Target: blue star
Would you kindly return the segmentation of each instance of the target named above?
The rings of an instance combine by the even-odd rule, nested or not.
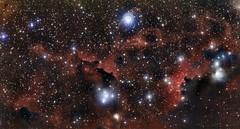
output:
[[[29,28],[31,29],[35,28],[36,24],[35,22],[31,21],[30,21],[28,25]]]
[[[153,94],[152,93],[148,93],[147,95],[146,93],[146,97],[147,101],[151,102],[153,99]]]
[[[8,36],[5,32],[1,32],[0,35],[0,40],[2,41],[6,40]]]
[[[47,54],[43,54],[42,57],[43,59],[47,59],[48,58]]]
[[[41,19],[37,18],[37,19],[29,21],[28,26],[30,29],[34,29],[41,21]]]
[[[183,55],[179,55],[177,58],[177,61],[180,63],[182,63],[184,60],[185,59]]]
[[[123,16],[123,20],[124,24],[127,24],[128,25],[133,23],[134,19],[135,16],[131,13],[129,11],[127,14],[126,12]]]
[[[135,25],[136,19],[136,15],[135,17],[134,13],[130,12],[128,12],[124,14],[121,20],[121,23],[126,27],[133,28]]]
[[[77,50],[77,46],[76,45],[72,45],[70,48],[70,49],[74,54]]]
[[[38,23],[42,20],[38,18],[36,20],[37,24]]]

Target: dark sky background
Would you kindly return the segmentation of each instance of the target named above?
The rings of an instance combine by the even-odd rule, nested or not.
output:
[[[240,39],[240,2],[236,0],[20,0],[0,0],[0,7],[0,129],[111,129],[224,129],[239,129],[240,125],[240,75],[240,52],[239,47]]]

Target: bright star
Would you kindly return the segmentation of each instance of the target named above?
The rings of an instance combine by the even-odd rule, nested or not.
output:
[[[43,59],[47,59],[47,55],[45,53],[42,57]]]
[[[211,50],[215,49],[216,48],[216,44],[213,42],[212,41],[209,47]]]
[[[75,53],[77,49],[78,48],[74,45],[72,46],[70,47],[72,48],[70,48],[73,53]]]
[[[125,25],[123,26],[129,27],[133,27],[134,26],[135,18],[134,14],[132,12],[128,12],[124,14],[122,18],[122,21],[121,22]]]
[[[120,115],[117,113],[116,112],[113,116],[114,119],[118,121],[120,120]]]
[[[33,29],[34,28],[36,24],[34,22],[30,21],[28,25],[29,28]]]
[[[217,68],[215,72],[212,74],[212,78],[216,81],[223,81],[223,80],[225,77],[225,71],[221,68]]]
[[[195,13],[193,16],[192,14],[192,18],[196,19],[195,18],[197,17]]]
[[[76,49],[76,47],[72,47],[72,50],[75,51]]]
[[[7,38],[7,34],[5,32],[1,32],[0,34],[0,38],[1,40],[5,40]]]
[[[170,85],[172,84],[171,80],[166,74],[165,77],[163,80],[165,84]]]
[[[182,96],[181,99],[183,101],[186,99],[184,98],[186,97]]]
[[[183,119],[183,123],[186,123],[188,121],[185,119]]]
[[[151,77],[147,74],[143,76],[143,79],[146,81],[152,80],[152,77]]]
[[[38,18],[37,17],[36,22],[40,22],[42,20]]]
[[[128,12],[129,13],[125,13],[123,17],[123,21],[127,24],[131,24],[132,23],[134,19],[134,15],[132,13]]]
[[[153,97],[153,94],[149,93],[146,95],[146,98],[148,101],[152,101]]]
[[[178,62],[183,62],[184,60],[184,56],[183,55],[179,55],[177,58]]]
[[[215,68],[218,68],[220,65],[220,61],[217,60],[213,62],[215,63],[213,64]]]

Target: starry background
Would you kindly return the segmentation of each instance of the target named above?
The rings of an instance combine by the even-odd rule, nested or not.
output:
[[[66,129],[70,128],[75,129],[198,129],[202,128],[211,129],[240,129],[240,86],[240,52],[239,48],[240,28],[240,1],[236,0],[98,0],[0,0],[0,129],[28,129],[32,128],[49,129],[53,128]]]

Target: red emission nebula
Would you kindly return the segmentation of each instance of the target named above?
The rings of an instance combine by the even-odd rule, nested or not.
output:
[[[0,1],[1,16],[0,32],[0,128],[5,129],[35,128],[46,129],[66,129],[70,128],[75,129],[197,129],[204,128],[211,129],[215,128],[238,129],[240,125],[240,92],[239,87],[240,73],[239,66],[240,62],[239,37],[239,27],[240,3],[234,0],[220,1],[215,0],[151,1],[136,0],[118,1],[108,0],[104,1],[72,0],[20,1],[12,0]]]

